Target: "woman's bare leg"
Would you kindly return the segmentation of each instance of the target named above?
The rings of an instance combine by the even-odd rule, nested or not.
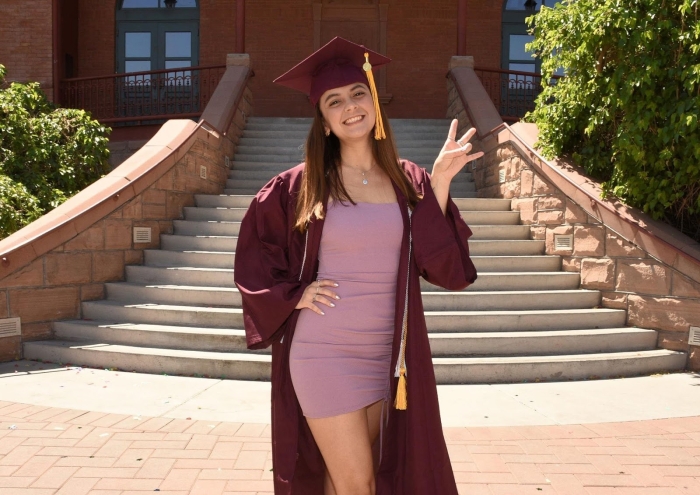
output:
[[[372,444],[378,435],[379,427],[379,415],[377,411],[381,412],[381,401],[365,408],[341,415],[325,418],[306,418],[312,433],[324,459],[330,477],[331,483],[326,480],[324,484],[326,495],[375,495],[374,463],[372,456]],[[329,492],[329,488],[335,488],[335,492]],[[370,428],[370,421],[374,424]]]

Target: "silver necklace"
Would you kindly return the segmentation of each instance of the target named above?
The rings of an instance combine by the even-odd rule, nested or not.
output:
[[[360,172],[358,171],[362,176],[363,177],[362,182],[363,185],[367,185],[368,184],[368,180],[366,177],[366,173],[368,173],[375,167],[376,163],[374,163],[368,170],[364,172]],[[354,167],[350,167],[349,165],[345,165],[348,167],[354,169]]]

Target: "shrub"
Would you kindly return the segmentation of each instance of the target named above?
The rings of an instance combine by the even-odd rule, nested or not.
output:
[[[105,174],[109,172],[108,128],[91,119],[89,113],[76,109],[57,108],[49,102],[37,83],[22,84],[18,83],[4,84],[5,68],[0,64],[0,104],[0,223],[0,234],[6,236],[54,208]]]
[[[555,85],[545,87],[528,119],[537,123],[540,131],[539,146],[547,156],[570,155],[593,177],[603,181],[604,194],[613,194],[628,204],[642,209],[657,219],[667,219],[697,239],[700,226],[700,136],[698,117],[700,110],[700,24],[698,20],[698,0],[565,0],[551,9],[545,8],[529,19],[535,39],[529,46],[542,57],[543,81],[549,80],[557,68],[564,68],[566,76]]]

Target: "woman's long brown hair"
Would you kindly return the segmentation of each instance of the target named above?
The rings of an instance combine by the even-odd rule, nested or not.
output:
[[[319,105],[316,105],[316,111],[306,144],[305,165],[300,192],[297,200],[295,229],[303,233],[313,217],[320,219],[324,216],[323,201],[328,187],[330,190],[330,196],[341,201],[348,201],[355,204],[345,188],[340,173],[340,140],[333,134],[325,136],[324,120]],[[411,208],[415,207],[420,198],[401,167],[393,133],[383,108],[380,104],[380,110],[387,139],[379,140],[372,139],[372,149],[373,157],[377,164],[399,188],[407,199]]]

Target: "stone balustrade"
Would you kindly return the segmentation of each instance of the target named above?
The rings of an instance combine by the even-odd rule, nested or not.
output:
[[[160,234],[173,232],[173,220],[182,218],[183,207],[194,205],[194,194],[217,194],[222,192],[228,175],[229,163],[252,107],[252,95],[247,83],[252,72],[247,55],[228,55],[226,71],[199,123],[188,120],[171,120],[165,123],[154,137],[113,171],[41,218],[0,242],[0,318],[17,317],[21,318],[21,335],[0,337],[0,361],[21,359],[21,342],[52,338],[52,321],[81,318],[81,301],[100,299],[105,297],[105,282],[124,280],[125,265],[142,263],[144,249],[159,248]],[[151,228],[151,241],[134,243],[134,227]]]
[[[546,254],[561,256],[563,270],[581,273],[581,288],[601,290],[602,294],[602,307],[627,310],[627,325],[658,330],[658,347],[688,352],[688,369],[700,370],[700,346],[688,344],[690,326],[700,327],[700,245],[666,224],[656,221],[637,209],[629,207],[614,199],[602,199],[600,185],[585,175],[579,166],[561,159],[546,160],[536,151],[537,127],[533,124],[495,125],[496,109],[487,97],[479,94],[478,88],[471,87],[476,76],[467,57],[453,57],[448,78],[448,117],[458,117],[461,129],[476,127],[475,149],[485,151],[485,156],[469,165],[480,197],[512,199],[512,209],[520,211],[521,223],[530,226],[532,239],[546,240]],[[557,245],[554,238],[559,235],[572,235],[571,245]]]

